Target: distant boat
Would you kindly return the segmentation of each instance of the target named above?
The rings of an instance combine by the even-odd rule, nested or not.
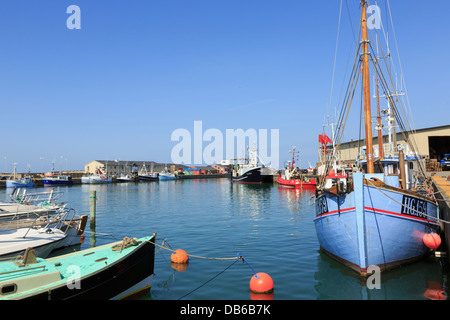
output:
[[[157,181],[159,180],[158,173],[149,171],[147,171],[145,164],[146,163],[144,163],[138,174],[138,177],[140,181]]]
[[[177,179],[176,175],[172,173],[168,172],[164,172],[164,171],[160,173],[159,174],[159,180],[163,180],[161,181],[168,180],[173,180]]]
[[[313,178],[309,178],[302,174],[300,170],[294,166],[295,164],[296,154],[295,147],[293,147],[292,154],[292,161],[288,162],[288,166],[284,170],[282,173],[280,173],[277,179],[279,186],[298,189],[305,188],[316,188],[316,180]]]
[[[177,175],[173,173],[172,173],[167,169],[167,165],[164,170],[160,172],[158,176],[160,181],[170,180],[174,180],[177,179]]]
[[[136,180],[129,174],[123,174],[118,177],[117,178],[117,182],[133,182]]]
[[[273,183],[273,175],[271,169],[264,166],[258,164],[258,158],[256,150],[251,151],[247,148],[249,151],[249,158],[241,159],[232,159],[238,161],[245,161],[242,163],[238,163],[233,165],[233,169],[231,173],[231,181],[236,183],[251,184]]]
[[[154,235],[138,239],[130,239],[126,237],[121,241],[46,259],[37,258],[29,249],[21,260],[0,262],[0,299],[7,300],[67,300],[71,299],[88,300],[124,299],[137,297],[149,292],[152,285],[154,270],[155,233]]]
[[[10,180],[6,180],[6,186],[7,188],[24,187],[34,187],[34,183],[31,177],[22,177],[24,178]]]
[[[94,184],[111,183],[112,181],[112,179],[105,174],[99,169],[96,169],[96,170],[94,175],[90,175],[86,177],[81,177],[81,182],[83,183],[90,184]]]
[[[55,175],[51,174],[53,175],[48,175],[44,176],[43,180],[44,186],[49,186],[68,185],[72,185],[73,183],[71,176],[65,175]]]
[[[14,164],[14,169],[13,178],[11,179],[6,180],[6,186],[7,188],[24,187],[33,187],[34,185],[34,183],[31,177],[27,176],[25,176],[21,178],[20,179],[16,178],[16,164]]]
[[[68,185],[72,185],[73,183],[71,176],[62,174],[62,170],[61,168],[59,174],[56,173],[54,169],[54,161],[53,163],[51,172],[49,172],[44,175],[43,182],[44,186],[51,186]]]

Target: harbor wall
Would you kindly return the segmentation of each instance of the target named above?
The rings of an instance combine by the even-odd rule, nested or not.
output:
[[[181,175],[178,177],[180,180],[187,179],[201,179],[222,178],[229,178],[229,174],[201,174],[199,175]],[[36,177],[32,179],[36,186],[41,187],[43,186],[43,179],[39,177]],[[81,175],[78,177],[72,177],[72,180],[74,185],[81,184]],[[0,188],[6,188],[6,180],[0,180]],[[112,183],[117,183],[117,182],[116,178],[112,178]]]
[[[436,198],[438,203],[439,209],[439,213],[441,220],[450,222],[450,180],[446,178],[450,177],[450,173],[447,172],[448,176],[436,175],[432,176],[433,186]],[[442,247],[441,251],[445,251],[447,254],[447,262],[450,262],[449,247],[450,249],[450,223],[442,222],[440,223],[441,229]]]

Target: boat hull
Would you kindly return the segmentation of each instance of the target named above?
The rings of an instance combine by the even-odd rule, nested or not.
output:
[[[98,176],[91,176],[87,177],[81,177],[81,181],[82,183],[91,184],[95,184],[110,183],[113,181],[111,180],[113,179],[104,177]]]
[[[159,180],[163,181],[168,180],[174,180],[177,178],[173,175],[161,174],[159,174]]]
[[[84,250],[83,252],[77,252],[63,256],[54,257],[45,261],[53,265],[60,265],[61,270],[65,263],[69,265],[78,256],[76,265],[80,268],[81,275],[75,288],[68,285],[68,280],[63,279],[57,282],[53,285],[39,287],[33,292],[25,293],[20,296],[6,296],[3,298],[31,300],[97,300],[120,299],[132,298],[138,295],[148,293],[151,288],[154,270],[154,244],[155,238],[154,236],[144,241],[135,248],[127,248],[120,252],[110,252],[111,245]],[[96,269],[84,274],[84,263],[88,269],[88,265],[95,265]],[[118,255],[122,256],[119,259],[114,257]]]
[[[138,177],[140,181],[157,181],[159,180],[158,176],[146,175],[139,175]]]
[[[262,168],[260,167],[256,167],[245,171],[245,172],[240,175],[236,176],[231,175],[231,181],[235,183],[250,184],[256,184],[269,183],[273,182],[273,176],[271,175],[266,175],[262,174]]]
[[[67,185],[71,185],[73,184],[73,180],[71,179],[64,180],[58,179],[43,179],[43,182],[44,186],[56,186]]]
[[[300,179],[285,179],[280,176],[278,176],[277,181],[278,184],[283,187],[300,189],[305,188],[315,188],[316,186],[316,182],[314,179],[310,179],[310,182],[304,182]]]
[[[0,243],[2,243],[0,250],[0,258],[4,258],[22,255],[28,247],[34,248],[37,257],[45,258],[56,248],[63,242],[67,235],[60,230],[55,228],[49,229],[19,228],[21,229],[4,229],[0,230]]]
[[[34,186],[34,182],[30,181],[12,180],[7,180],[6,183],[6,187],[8,188],[25,187],[32,187]]]
[[[423,214],[437,218],[437,205],[423,198],[410,193],[375,187],[363,183],[362,174],[354,174],[354,191],[343,194],[341,198],[329,193],[320,195],[316,199],[316,216],[314,220],[317,236],[322,250],[330,256],[364,276],[367,275],[367,269],[371,266],[378,266],[382,272],[419,259],[425,256],[430,250],[423,244],[423,236],[430,232],[437,232],[439,225],[436,220],[428,219]],[[413,205],[413,210],[410,209],[409,205]]]

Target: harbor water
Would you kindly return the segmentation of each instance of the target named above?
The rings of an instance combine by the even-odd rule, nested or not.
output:
[[[244,185],[232,183],[227,179],[214,179],[184,180],[141,183],[124,183],[97,185],[77,185],[53,188],[64,193],[62,199],[79,214],[89,214],[90,192],[95,190],[97,195],[95,233],[87,227],[81,250],[129,237],[141,237],[157,232],[157,244],[175,249],[182,249],[191,255],[186,270],[177,270],[170,262],[171,251],[157,246],[155,258],[155,274],[151,292],[142,299],[162,300],[249,300],[255,298],[249,290],[249,282],[254,273],[263,272],[270,275],[274,283],[274,294],[265,298],[277,300],[413,300],[446,299],[448,290],[445,268],[438,258],[430,257],[419,262],[381,274],[379,289],[369,285],[359,275],[320,252],[314,226],[313,191],[279,188],[277,184],[257,185]],[[49,187],[31,188],[29,192],[50,191]],[[11,190],[3,189],[6,200]]]

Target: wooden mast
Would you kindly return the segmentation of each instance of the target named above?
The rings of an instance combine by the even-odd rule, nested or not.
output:
[[[364,102],[365,133],[366,141],[367,173],[374,173],[373,150],[372,131],[371,116],[370,93],[369,63],[368,41],[367,23],[366,4],[366,0],[361,0],[361,6],[362,14],[361,12],[362,34],[362,48],[363,70],[363,80]]]

